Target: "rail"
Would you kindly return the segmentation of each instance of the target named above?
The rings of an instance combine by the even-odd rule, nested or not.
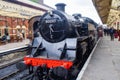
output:
[[[0,52],[0,57],[1,57],[0,61],[3,63],[0,63],[0,69],[6,67],[19,61],[23,60],[23,57],[22,56],[14,59],[11,57],[9,57],[9,55],[13,54],[18,55],[20,53],[18,52],[23,52],[28,50],[29,48],[27,46],[23,46],[25,47],[15,48],[13,49]],[[5,57],[6,59],[6,57],[4,56],[7,56],[7,58],[8,60],[5,59],[5,62],[3,61]],[[16,52],[17,52],[17,53],[16,54]],[[10,60],[10,61],[9,62],[9,60]]]
[[[19,52],[23,51],[28,50],[28,46],[26,46],[22,47],[13,49],[0,52],[0,57],[3,56],[7,55],[12,53]]]
[[[15,71],[9,73],[1,77],[0,76],[0,80],[4,80],[8,77],[18,73],[19,72],[21,72],[19,70],[15,70]]]

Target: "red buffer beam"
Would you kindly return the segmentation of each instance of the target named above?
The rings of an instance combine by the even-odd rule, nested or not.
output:
[[[28,57],[24,57],[24,60],[26,65],[37,66],[41,66],[45,64],[47,64],[45,65],[49,68],[52,68],[60,66],[65,67],[63,68],[69,69],[73,64],[73,62],[72,61],[58,60],[49,59],[37,58]]]

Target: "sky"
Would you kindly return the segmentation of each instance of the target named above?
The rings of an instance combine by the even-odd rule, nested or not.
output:
[[[56,10],[55,4],[60,3],[65,3],[66,4],[65,11],[67,14],[71,15],[75,13],[80,13],[82,16],[91,18],[92,19],[98,23],[102,24],[100,17],[99,17],[97,12],[92,2],[92,0],[44,0],[44,3],[51,7],[55,8]]]

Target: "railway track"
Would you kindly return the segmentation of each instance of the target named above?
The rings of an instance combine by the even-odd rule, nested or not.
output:
[[[27,71],[29,70],[26,69],[21,71],[17,69],[14,67],[14,69],[10,70],[5,73],[4,72],[1,76],[0,74],[0,80],[14,80],[12,79],[17,80],[21,80],[21,79],[25,80],[29,79],[25,76],[28,76]],[[14,66],[15,66],[15,65],[14,64]],[[13,66],[12,65],[12,67],[13,67]]]
[[[13,71],[1,77],[0,76],[0,80],[4,80],[10,76],[11,76],[20,72],[19,70],[14,70],[16,71]]]
[[[20,48],[8,51],[0,52],[0,80],[5,80],[9,77],[17,74],[20,72],[22,72],[16,68],[16,63],[17,63],[23,60],[24,55],[26,55],[26,51],[28,50],[28,47],[24,47]]]
[[[30,75],[28,73],[28,69],[26,69],[20,70],[16,68],[16,64],[19,62],[16,62],[16,63],[6,67],[5,68],[0,70],[0,80],[19,80],[23,79],[24,80],[28,80],[29,76],[27,79],[27,77],[25,77]],[[2,74],[2,72],[3,72],[3,73]]]
[[[10,50],[2,51],[0,53],[0,57],[11,54],[17,52],[21,52],[29,49],[28,48],[27,46],[24,47],[22,47]]]
[[[21,47],[23,48],[19,48],[11,50],[0,52],[0,69],[6,67],[15,63],[22,60],[24,55],[26,55],[28,48],[29,47]],[[20,58],[20,56],[21,56],[21,57]]]

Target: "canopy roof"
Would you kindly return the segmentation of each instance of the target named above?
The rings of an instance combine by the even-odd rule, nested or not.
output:
[[[21,2],[17,0],[11,1],[13,0],[8,0],[4,1],[0,0],[0,15],[5,16],[13,17],[20,18],[30,19],[32,17],[37,15],[41,15],[45,12],[50,9],[53,9],[49,7],[41,4],[36,4],[38,3],[31,4],[29,0],[28,2],[30,3],[25,3],[24,1],[24,4],[21,0]]]
[[[120,0],[92,0],[94,5],[95,6],[98,13],[103,23],[104,24],[108,24],[109,26],[113,25],[114,22],[119,21],[120,17]]]

